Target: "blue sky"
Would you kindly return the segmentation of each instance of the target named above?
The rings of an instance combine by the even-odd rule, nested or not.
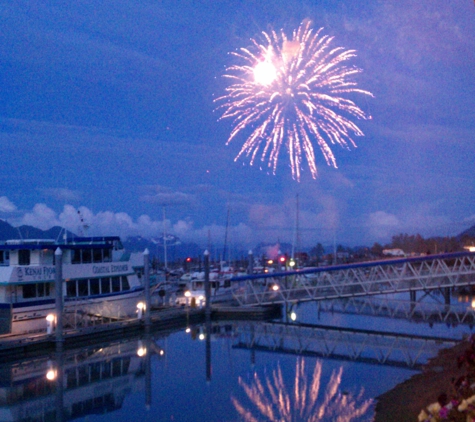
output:
[[[108,234],[158,236],[163,230],[163,208],[167,229],[185,241],[223,243],[229,209],[228,239],[233,243],[251,247],[258,242],[292,241],[295,235],[297,193],[299,198],[299,236],[302,247],[331,242],[354,245],[388,242],[393,234],[456,235],[475,223],[473,163],[475,158],[475,6],[472,0],[414,2],[410,0],[356,1],[142,1],[0,1],[0,143],[2,162],[0,169],[0,217],[14,225],[29,224],[45,229],[58,224],[77,232],[79,227],[78,208],[91,234]],[[249,45],[249,39],[270,28],[283,29],[288,33],[306,18],[335,38],[335,43],[358,52],[352,63],[363,69],[357,85],[374,93],[374,98],[357,99],[358,105],[373,118],[358,122],[366,137],[356,138],[357,148],[349,150],[333,146],[339,168],[328,167],[317,151],[318,178],[314,180],[305,169],[300,184],[293,180],[288,166],[283,159],[274,175],[243,159],[234,161],[243,139],[225,145],[231,129],[230,121],[219,121],[213,100],[223,94],[227,83],[221,76],[234,59],[227,53]]]

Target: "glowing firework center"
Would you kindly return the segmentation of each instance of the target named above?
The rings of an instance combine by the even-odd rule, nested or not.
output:
[[[270,62],[266,60],[257,64],[254,69],[254,77],[255,83],[262,85],[269,85],[276,80],[277,76],[277,72],[275,66]]]
[[[223,111],[221,119],[233,118],[233,127],[227,143],[245,132],[247,137],[235,160],[243,156],[250,157],[251,166],[258,157],[261,162],[265,162],[275,175],[282,144],[287,148],[293,178],[300,181],[303,159],[307,162],[312,177],[316,179],[317,173],[314,148],[320,149],[327,164],[337,168],[336,159],[330,145],[338,144],[347,149],[357,146],[351,136],[363,136],[363,131],[349,118],[366,119],[365,113],[345,95],[354,93],[372,96],[370,92],[357,88],[356,83],[352,78],[362,70],[344,63],[355,56],[355,51],[332,46],[333,37],[322,35],[322,28],[316,31],[312,29],[309,21],[305,21],[293,33],[290,40],[282,30],[279,35],[274,31],[267,33],[263,32],[264,44],[252,39],[252,46],[230,53],[243,63],[229,66],[224,76],[233,82],[226,89],[226,94],[216,99]]]

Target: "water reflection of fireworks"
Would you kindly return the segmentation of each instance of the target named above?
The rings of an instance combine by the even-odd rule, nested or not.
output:
[[[286,422],[309,421],[324,421],[347,422],[361,420],[372,403],[371,399],[363,400],[363,388],[356,396],[349,393],[345,394],[340,391],[340,387],[343,371],[342,367],[333,372],[324,392],[321,392],[322,361],[317,361],[309,383],[305,371],[305,362],[302,358],[296,361],[296,369],[293,392],[286,388],[280,367],[273,371],[271,375],[262,380],[255,374],[253,380],[248,384],[239,377],[239,383],[252,403],[252,408],[247,408],[232,396],[232,401],[237,411],[245,421],[250,422],[266,420]]]

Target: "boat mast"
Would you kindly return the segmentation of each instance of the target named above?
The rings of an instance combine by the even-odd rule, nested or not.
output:
[[[166,235],[167,237],[166,230],[166,216],[165,205],[163,208],[163,237],[164,257],[164,265],[165,271],[167,268],[167,250]]]
[[[226,258],[227,239],[228,235],[229,218],[230,210],[228,206],[227,215],[225,231],[225,234],[223,251],[222,262],[225,262]]]
[[[298,251],[299,247],[300,240],[299,235],[299,194],[296,194],[296,216],[295,227],[294,240],[292,246],[292,250],[291,257],[294,261],[295,256],[295,252]]]

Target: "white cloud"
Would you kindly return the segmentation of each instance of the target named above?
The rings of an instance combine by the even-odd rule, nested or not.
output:
[[[63,188],[50,188],[46,189],[39,189],[44,195],[55,199],[63,202],[70,201],[68,202],[75,201],[79,201],[81,198],[81,192]]]
[[[465,222],[472,224],[475,223],[475,214],[472,215],[464,219],[464,223]]]
[[[32,211],[25,213],[21,220],[21,224],[33,226],[41,229],[46,230],[54,226],[60,225],[60,221],[58,220],[56,212],[50,208],[45,204],[40,203],[34,206]]]
[[[233,247],[230,245],[238,245],[248,247],[252,247],[258,241],[255,230],[243,223],[239,223],[233,226],[228,227],[228,233],[226,237],[226,228],[224,225],[218,225],[214,224],[205,226],[200,228],[195,228],[192,220],[188,219],[186,220],[180,220],[172,226],[172,232],[184,242],[195,242],[206,247],[210,246],[223,245],[225,238],[227,238],[228,243],[228,247]]]
[[[159,204],[164,206],[179,205],[190,205],[193,201],[193,196],[191,195],[180,192],[173,192],[168,193],[158,193],[154,195],[145,195],[140,198],[141,201],[148,203],[152,203]]]
[[[395,234],[400,226],[400,222],[396,216],[392,214],[387,213],[383,211],[379,211],[370,214],[368,220],[368,225],[371,236],[377,241],[388,241],[390,236]]]
[[[17,208],[7,197],[3,196],[1,197],[0,198],[0,212],[11,213],[17,210]]]

